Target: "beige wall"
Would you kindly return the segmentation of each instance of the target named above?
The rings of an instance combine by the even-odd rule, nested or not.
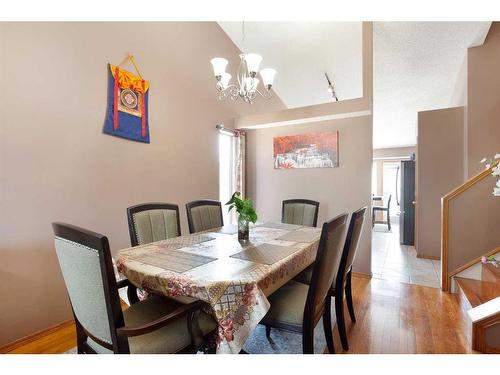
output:
[[[485,41],[484,45],[468,49],[468,81],[467,88],[468,92],[467,123],[468,145],[467,149],[468,159],[468,172],[469,178],[477,173],[483,168],[479,161],[484,157],[491,157],[496,153],[500,152],[500,30],[500,22],[493,22]]]
[[[466,106],[467,102],[467,60],[467,56],[465,56],[460,69],[457,75],[457,80],[456,78],[455,86],[450,99],[450,107]]]
[[[248,195],[255,201],[259,219],[263,221],[279,221],[281,217],[281,203],[284,199],[297,198],[305,198],[320,201],[319,217],[318,221],[319,225],[343,212],[351,212],[363,206],[368,207],[365,225],[354,268],[355,271],[371,274],[371,227],[370,204],[371,194],[370,189],[372,154],[372,116],[366,116],[357,118],[329,121],[304,125],[299,125],[249,131],[247,139],[247,183]],[[273,137],[278,136],[339,130],[339,168],[276,170],[273,165]]]
[[[417,172],[416,243],[416,248],[418,256],[433,257],[440,257],[441,249],[441,198],[463,182],[463,137],[464,107],[456,107],[437,110],[419,112],[417,130],[418,135],[417,158]]]
[[[215,23],[0,23],[0,80],[4,89],[0,91],[0,274],[0,345],[68,319],[71,315],[65,289],[53,247],[51,222],[57,220],[76,224],[108,235],[113,252],[130,244],[125,213],[127,206],[148,201],[164,201],[180,204],[182,231],[187,232],[184,203],[197,198],[218,198],[218,150],[216,124],[222,122],[231,125],[234,117],[285,108],[277,97],[268,102],[261,101],[252,105],[218,102],[209,59],[219,55],[230,57],[230,67],[237,67],[239,51]],[[106,106],[107,62],[119,63],[128,51],[134,54],[144,76],[151,81],[150,108],[151,145],[147,145],[101,134]]]

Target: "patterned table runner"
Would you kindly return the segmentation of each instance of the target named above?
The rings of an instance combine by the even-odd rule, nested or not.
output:
[[[180,251],[165,251],[159,250],[149,252],[136,257],[135,259],[140,262],[148,264],[168,270],[180,273],[182,273],[208,263],[209,263],[218,259],[191,253]]]
[[[301,228],[301,226],[292,224],[283,223],[265,222],[267,223],[257,224],[256,227],[262,227],[278,229],[291,230],[295,230]]]
[[[314,230],[303,228],[304,229],[299,229],[285,234],[277,238],[279,240],[298,242],[302,242],[309,243],[316,241],[318,238],[318,233],[321,233],[321,231]]]
[[[232,258],[236,258],[253,262],[263,264],[271,265],[285,258],[294,253],[300,249],[294,246],[281,246],[269,244],[264,243],[255,247],[251,247],[231,256]]]

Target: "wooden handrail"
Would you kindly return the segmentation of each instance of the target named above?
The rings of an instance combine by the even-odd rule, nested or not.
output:
[[[493,169],[499,162],[494,162],[490,167],[482,171],[465,182],[444,196],[441,200],[441,271],[442,275],[441,286],[443,291],[449,291],[450,287],[450,277],[475,263],[480,260],[481,256],[451,272],[448,272],[448,261],[449,239],[449,202],[469,189],[490,175],[491,175]],[[495,250],[491,251],[494,253]]]

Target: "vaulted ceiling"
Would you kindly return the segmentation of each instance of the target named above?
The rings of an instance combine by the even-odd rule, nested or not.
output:
[[[275,79],[274,90],[288,108],[332,102],[332,95],[327,91],[328,85],[325,75],[326,72],[335,87],[339,100],[356,98],[362,96],[361,22],[245,22],[245,40],[243,44],[242,22],[219,22],[219,24],[240,50],[259,53],[263,56],[262,67],[273,67],[278,71]],[[229,68],[231,75],[237,70],[236,65]]]
[[[482,44],[491,23],[487,22],[374,22],[374,148],[380,148],[416,144],[416,123],[418,111],[448,107],[453,104],[452,98],[466,59],[467,47]],[[275,82],[274,91],[288,108],[331,102],[324,73],[328,73],[335,86],[340,101],[362,96],[362,77],[361,22],[245,22],[245,43],[242,41],[242,22],[219,22],[220,26],[239,49],[248,52],[257,52],[263,56],[262,67],[273,67],[278,71]],[[237,67],[233,65],[228,68],[233,75]]]

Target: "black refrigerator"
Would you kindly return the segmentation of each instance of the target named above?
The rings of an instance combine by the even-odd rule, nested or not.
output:
[[[415,206],[415,161],[411,160],[406,160],[401,162],[401,191],[400,198],[401,196],[400,205],[400,243],[404,245],[414,245]]]

